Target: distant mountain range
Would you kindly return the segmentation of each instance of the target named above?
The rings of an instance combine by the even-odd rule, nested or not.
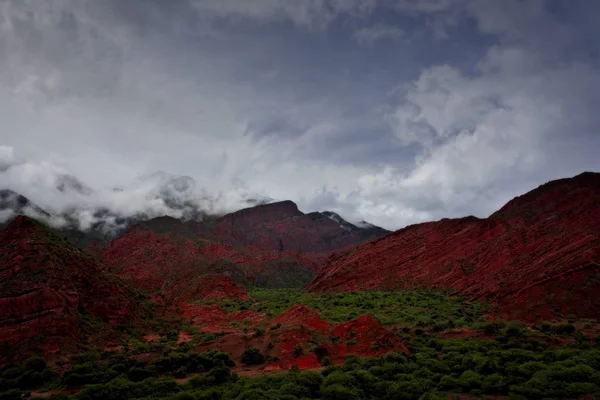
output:
[[[47,209],[43,208],[22,194],[8,188],[0,190],[0,230],[16,215],[27,215],[52,227],[61,235],[68,238],[78,246],[85,247],[92,243],[103,243],[117,237],[137,222],[150,220],[157,217],[170,216],[185,221],[197,221],[212,220],[223,215],[218,204],[222,199],[199,189],[194,179],[188,176],[177,176],[160,171],[139,177],[130,188],[114,188],[110,191],[116,196],[115,205],[111,206],[110,201],[103,201],[105,193],[94,190],[74,176],[65,174],[57,176],[52,189],[71,200],[66,202],[71,205],[60,210]],[[339,224],[339,228],[349,232],[356,232],[361,238],[388,233],[388,231],[367,223],[353,224],[345,220],[334,212],[324,211],[321,215],[331,219]],[[242,193],[238,202],[242,209],[276,203],[273,198],[253,193]],[[128,195],[138,203],[140,207],[127,207]]]

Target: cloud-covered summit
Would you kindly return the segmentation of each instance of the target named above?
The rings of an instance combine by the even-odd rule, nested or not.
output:
[[[130,214],[144,205],[159,213],[199,198],[214,210],[229,210],[258,195],[294,200],[304,210],[332,210],[351,221],[365,220],[392,230],[413,222],[471,214],[484,217],[513,197],[551,179],[572,176],[586,170],[600,170],[600,117],[596,111],[600,103],[600,30],[596,20],[600,7],[597,1],[520,0],[343,0],[186,0],[171,2],[151,0],[4,0],[0,4],[0,116],[3,122],[0,146],[0,185],[41,201],[44,207],[86,209],[103,204]],[[171,172],[175,178],[137,179],[160,170]],[[177,194],[176,199],[160,195],[162,188]]]
[[[92,188],[60,167],[46,161],[18,161],[14,159],[15,152],[5,147],[0,147],[6,156],[0,159],[5,168],[0,173],[1,200],[0,205],[0,223],[13,217],[14,212],[23,213],[41,219],[56,227],[70,226],[84,231],[94,227],[109,232],[121,228],[128,218],[145,219],[166,215],[185,220],[202,220],[208,215],[219,215],[242,208],[274,201],[271,198],[242,190],[223,193],[207,191],[199,186],[193,177],[179,176],[160,171],[138,177],[118,188],[109,186]]]

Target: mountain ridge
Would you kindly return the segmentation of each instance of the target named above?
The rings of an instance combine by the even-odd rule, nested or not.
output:
[[[600,291],[600,182],[599,173],[585,173],[575,177],[552,181],[510,201],[497,212],[486,218],[467,217],[429,222],[409,226],[378,239],[335,254],[328,258],[309,287],[313,291],[341,291],[367,289],[434,287],[454,289],[460,294],[498,304],[508,313],[522,313],[521,317],[534,318],[573,314],[580,316],[598,315],[600,308],[593,300],[593,294]],[[552,299],[544,300],[545,294],[553,295]]]
[[[144,296],[133,287],[114,275],[94,258],[56,235],[42,224],[26,216],[17,216],[0,235],[0,315],[0,342],[14,346],[14,350],[38,348],[45,352],[53,352],[65,347],[71,347],[81,343],[84,333],[97,338],[110,334],[110,328],[120,323],[131,323],[145,313],[143,304]]]

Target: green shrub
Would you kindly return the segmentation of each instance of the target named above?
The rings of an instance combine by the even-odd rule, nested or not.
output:
[[[522,322],[518,321],[511,321],[506,325],[505,334],[508,336],[519,336],[523,335],[527,328],[526,324]]]
[[[551,332],[552,329],[552,325],[549,323],[545,321],[540,324],[540,331],[547,333]]]
[[[292,354],[294,358],[298,358],[304,355],[304,351],[302,347],[299,345],[298,345],[293,348]]]
[[[556,333],[559,334],[563,334],[568,335],[572,334],[576,331],[576,327],[572,324],[570,323],[568,324],[564,324],[556,326],[554,326],[552,330]]]
[[[257,328],[256,328],[253,334],[254,339],[255,338],[263,336],[265,333],[265,332],[264,328],[259,327]]]
[[[504,394],[507,388],[506,382],[503,376],[499,373],[495,373],[485,377],[482,384],[482,388],[485,393],[492,394]]]
[[[0,400],[19,400],[23,399],[21,390],[17,389],[12,389],[7,391],[0,393]]]
[[[29,358],[25,360],[24,365],[24,369],[32,371],[41,372],[45,369],[47,368],[47,366],[46,362],[43,358],[38,356],[34,356]]]
[[[262,364],[265,360],[264,356],[259,349],[255,348],[249,348],[244,351],[241,357],[241,363],[248,366],[253,365],[257,365]]]
[[[133,382],[139,382],[144,380],[152,376],[153,375],[152,371],[149,370],[145,368],[135,367],[131,367],[127,373],[127,375],[128,379]]]
[[[323,399],[328,400],[358,400],[362,397],[358,391],[349,388],[338,384],[334,384],[323,388],[322,393]]]
[[[482,376],[475,372],[471,370],[467,370],[462,373],[459,379],[459,383],[463,389],[468,390],[476,389],[480,389],[482,384]]]
[[[320,365],[324,366],[328,366],[332,365],[332,364],[331,360],[329,356],[326,356],[321,360]]]

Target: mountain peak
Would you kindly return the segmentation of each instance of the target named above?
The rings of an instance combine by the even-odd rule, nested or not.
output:
[[[63,174],[56,177],[55,181],[56,189],[63,193],[76,193],[87,196],[92,194],[93,190],[89,187],[81,182],[79,179],[72,175],[67,174]]]
[[[0,211],[5,210],[11,210],[15,214],[22,214],[30,211],[41,216],[50,217],[50,214],[31,202],[28,198],[20,194],[9,189],[0,189]]]
[[[257,222],[262,222],[279,220],[297,216],[304,215],[298,208],[297,204],[290,200],[286,200],[282,201],[265,204],[262,204],[247,208],[225,215],[221,220],[235,220],[237,224],[243,220],[250,223],[253,219]]]
[[[600,173],[589,172],[585,172],[570,178],[566,178],[549,181],[526,193],[516,197],[490,216],[493,219],[509,219],[521,217],[528,221],[534,220],[541,215],[547,215],[557,212],[559,203],[563,207],[576,204],[581,208],[592,206],[594,204],[589,204],[595,197],[600,189]]]

